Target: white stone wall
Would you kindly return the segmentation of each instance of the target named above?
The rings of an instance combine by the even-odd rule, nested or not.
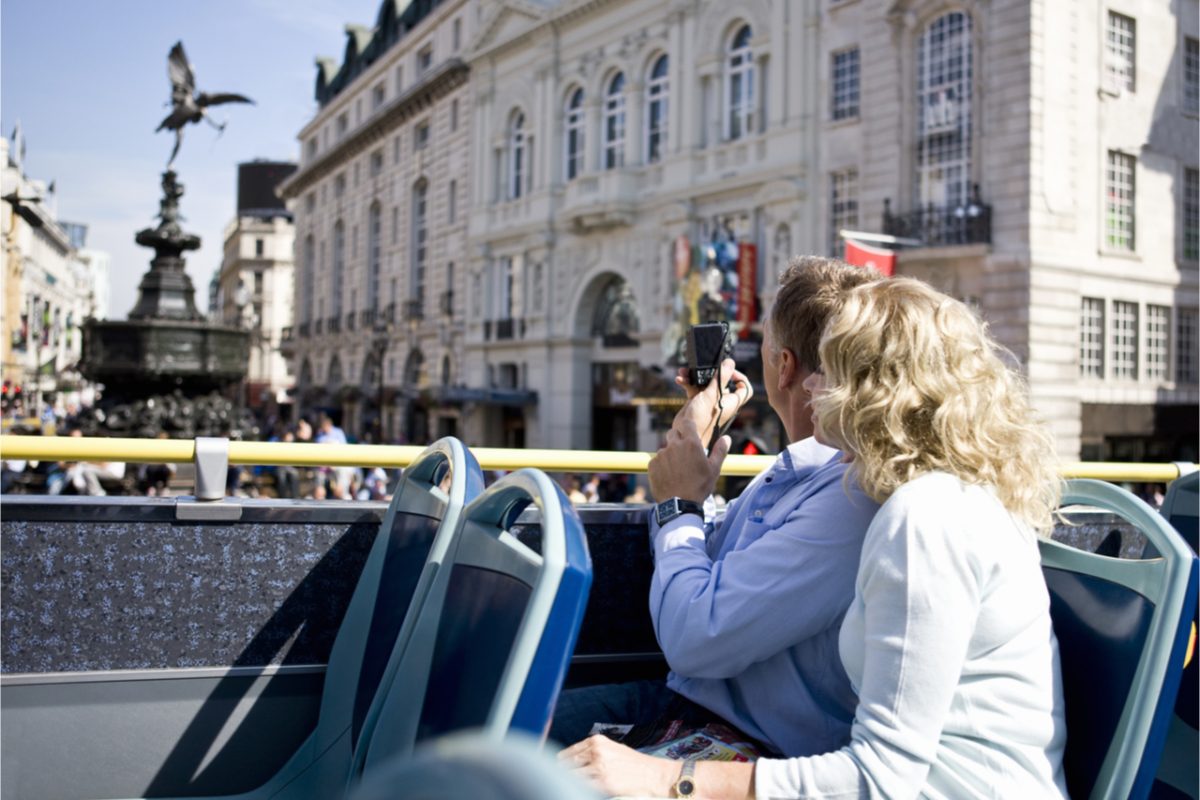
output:
[[[813,250],[814,222],[809,165],[816,145],[805,99],[813,80],[800,80],[816,48],[815,4],[787,2],[665,4],[646,0],[551,5],[541,12],[487,3],[471,65],[474,102],[472,246],[468,292],[471,304],[466,342],[467,384],[484,388],[511,363],[539,400],[523,410],[526,444],[539,447],[590,448],[593,444],[593,364],[626,363],[645,368],[662,366],[675,286],[671,243],[682,234],[697,242],[714,219],[728,220],[742,242],[754,243],[759,251],[759,293],[769,302],[783,254]],[[740,24],[750,24],[759,91],[758,129],[735,141],[725,141],[722,121],[724,48]],[[633,347],[604,347],[590,329],[600,292],[614,275],[634,291],[641,328]],[[646,164],[643,131],[646,75],[656,58],[665,52],[670,58],[669,132],[662,160]],[[525,333],[503,341],[489,332],[489,305],[499,267],[507,258],[527,266],[514,316]],[[623,169],[602,169],[603,92],[617,70],[625,74],[626,131]],[[533,140],[533,180],[519,199],[505,198],[509,122],[519,111]],[[586,157],[581,175],[568,182],[565,171],[563,119],[566,100],[576,86],[584,89]],[[505,412],[481,406],[471,415],[466,432],[475,443],[504,443],[495,434]],[[637,412],[636,448],[653,450],[658,444],[643,406]]]
[[[444,359],[449,358],[449,383],[460,382],[466,263],[466,227],[471,187],[468,148],[471,110],[464,69],[460,65],[477,21],[473,1],[461,0],[441,4],[329,102],[299,134],[303,154],[299,171],[286,182],[283,191],[296,218],[295,331],[293,369],[314,403],[343,408],[343,424],[352,434],[365,423],[364,404],[376,402],[378,391],[374,357],[372,309],[382,321],[391,309],[382,374],[387,394],[427,391],[441,385]],[[409,313],[413,299],[413,187],[425,181],[427,242],[424,291],[415,315]],[[369,297],[368,228],[370,207],[378,202],[382,216],[380,292]],[[345,257],[340,306],[334,308],[333,229],[339,219],[345,226]],[[304,247],[311,236],[316,259],[311,314],[306,309]],[[399,402],[392,400],[385,409],[386,433],[392,439],[404,436],[405,419]],[[431,408],[430,438],[435,437],[440,417],[458,418],[457,407]],[[432,65],[423,73],[418,72],[417,55],[432,46]],[[405,367],[419,363],[415,381],[406,380]],[[428,126],[425,146],[418,145],[418,131]],[[344,115],[348,125],[339,137],[339,121]],[[460,32],[457,49],[453,46],[456,22]],[[382,88],[382,103],[377,104],[376,88]],[[330,332],[330,321],[336,319],[339,330]]]

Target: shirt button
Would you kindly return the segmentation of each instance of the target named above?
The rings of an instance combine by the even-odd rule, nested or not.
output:
[[[769,476],[765,478],[765,483],[771,483],[773,479],[771,476]]]

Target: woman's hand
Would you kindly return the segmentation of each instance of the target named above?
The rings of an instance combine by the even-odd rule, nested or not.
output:
[[[616,742],[603,735],[596,734],[565,749],[558,754],[559,763],[590,782],[608,796],[670,797],[681,767],[680,763],[644,754]]]

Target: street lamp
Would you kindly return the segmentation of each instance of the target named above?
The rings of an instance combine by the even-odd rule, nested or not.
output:
[[[385,381],[384,358],[388,349],[393,331],[393,327],[390,318],[385,314],[376,315],[375,323],[373,327],[370,345],[373,362],[377,371],[377,405],[376,428],[376,443],[384,443],[384,399]]]

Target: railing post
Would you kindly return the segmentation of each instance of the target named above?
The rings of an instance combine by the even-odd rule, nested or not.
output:
[[[197,501],[216,501],[224,498],[228,472],[229,439],[212,437],[196,437],[194,461],[195,469],[195,484],[194,493]]]

